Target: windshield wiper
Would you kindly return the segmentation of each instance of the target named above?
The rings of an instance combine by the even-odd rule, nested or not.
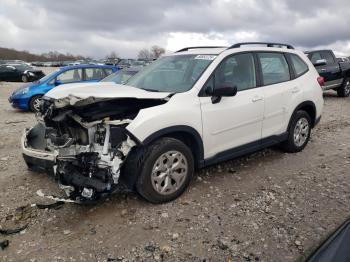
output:
[[[140,89],[145,90],[151,92],[159,92],[161,91],[154,89],[142,88]]]

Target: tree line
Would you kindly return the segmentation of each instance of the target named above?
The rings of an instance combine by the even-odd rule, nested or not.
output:
[[[29,62],[38,61],[44,62],[49,61],[60,61],[81,60],[86,59],[88,58],[80,55],[73,55],[69,53],[63,54],[59,52],[55,51],[53,51],[45,53],[39,55],[37,54],[33,54],[27,51],[19,51],[14,49],[4,48],[0,47],[0,59],[3,60],[21,60]]]
[[[64,54],[56,51],[52,51],[40,54],[33,54],[28,51],[24,50],[25,51],[20,51],[13,49],[0,47],[0,60],[21,60],[29,62],[38,61],[42,62],[55,61],[59,61],[82,60],[91,60],[91,57],[85,57],[81,55],[75,55],[68,53]],[[146,48],[141,49],[138,53],[137,58],[145,60],[153,60],[158,58],[165,53],[165,48],[155,45],[148,49]],[[115,59],[122,58],[114,51],[106,56],[106,59]]]

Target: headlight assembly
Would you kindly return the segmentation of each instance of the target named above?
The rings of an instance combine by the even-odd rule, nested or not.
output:
[[[23,89],[18,93],[23,94],[24,94],[28,93],[29,89],[29,87],[27,87]]]

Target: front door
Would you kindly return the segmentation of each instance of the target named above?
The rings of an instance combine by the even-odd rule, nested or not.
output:
[[[221,152],[241,146],[261,139],[261,135],[264,106],[264,99],[262,90],[256,87],[256,74],[254,56],[248,52],[243,54],[236,54],[224,59],[216,69],[207,83],[203,87],[207,95],[200,97],[202,116],[204,144],[205,150],[205,158],[210,158]],[[238,91],[235,97],[222,97],[220,101],[216,103],[212,102],[211,92],[216,86],[236,86]]]

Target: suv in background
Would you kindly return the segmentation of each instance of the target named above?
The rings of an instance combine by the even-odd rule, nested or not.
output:
[[[332,50],[317,50],[305,52],[317,70],[319,74],[323,77],[325,82],[323,88],[324,90],[328,90],[332,89],[337,91],[338,96],[343,97],[348,97],[350,94],[350,62],[346,59],[341,59],[341,61],[336,58]]]
[[[126,187],[137,190],[144,198],[153,203],[160,203],[172,200],[181,195],[189,184],[195,169],[214,164],[280,143],[286,152],[299,152],[307,145],[312,128],[319,122],[323,108],[322,79],[304,53],[294,50],[293,46],[271,43],[242,43],[228,47],[199,47],[185,48],[171,55],[164,56],[145,68],[130,79],[124,86],[104,82],[103,89],[97,85],[56,88],[46,94],[40,109],[41,118],[36,126],[25,131],[22,140],[23,156],[29,168],[51,171],[72,202],[94,201]]]

